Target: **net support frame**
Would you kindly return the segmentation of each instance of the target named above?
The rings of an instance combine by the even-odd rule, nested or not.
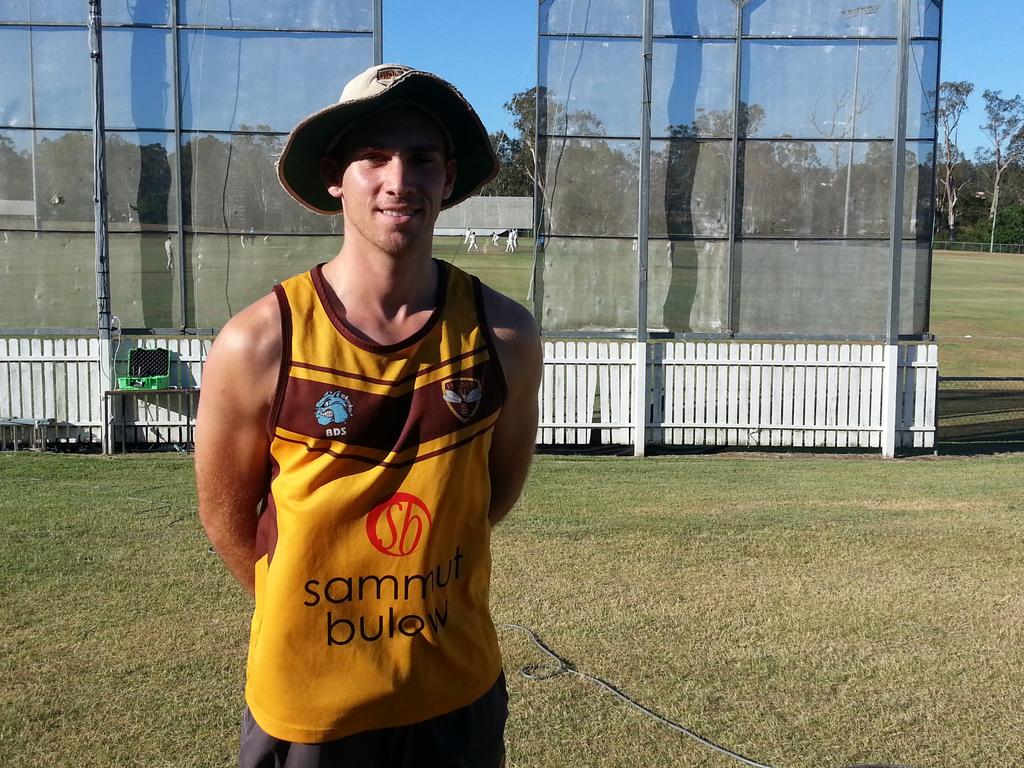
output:
[[[641,126],[637,239],[637,325],[634,357],[636,386],[634,393],[634,456],[644,456],[646,451],[648,399],[647,393],[648,289],[651,151],[651,122],[654,0],[644,0],[643,19],[643,59],[641,93]]]
[[[890,458],[895,456],[896,438],[900,425],[896,423],[897,415],[898,380],[899,336],[902,264],[902,244],[906,161],[905,157],[908,89],[907,80],[909,68],[910,36],[910,0],[899,0],[899,19],[900,31],[897,57],[897,95],[894,117],[894,147],[892,165],[889,284],[889,305],[887,317],[885,361],[885,399],[883,414],[882,455]]]
[[[97,331],[100,347],[99,373],[101,389],[110,389],[113,378],[110,350],[112,319],[110,285],[109,240],[107,225],[107,201],[104,100],[103,96],[102,15],[101,0],[89,0],[88,41],[90,52],[92,83],[93,193],[95,238],[95,256],[97,320]]]

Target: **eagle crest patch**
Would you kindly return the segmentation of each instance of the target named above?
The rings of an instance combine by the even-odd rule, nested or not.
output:
[[[482,398],[482,390],[480,382],[476,379],[468,378],[452,378],[442,382],[442,396],[444,401],[455,416],[464,423],[469,421],[476,413]]]

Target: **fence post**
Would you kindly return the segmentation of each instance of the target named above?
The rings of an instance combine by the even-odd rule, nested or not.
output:
[[[112,414],[107,414],[106,405],[106,391],[114,389],[112,350],[111,338],[101,338],[99,340],[97,367],[98,395],[99,401],[96,405],[96,413],[100,413],[102,418],[100,430],[101,445],[104,454],[113,454],[113,432],[111,428]]]
[[[645,456],[648,400],[648,365],[647,342],[638,341],[634,343],[634,373],[633,411],[634,447],[634,456],[640,457]]]
[[[895,344],[886,344],[884,348],[883,358],[882,407],[882,456],[890,458],[895,456],[896,435],[898,426],[897,422],[898,404],[900,394],[898,390],[899,374],[898,366],[899,358],[899,346]]]

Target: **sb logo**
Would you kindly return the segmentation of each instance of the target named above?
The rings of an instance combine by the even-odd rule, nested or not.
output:
[[[366,532],[371,545],[384,554],[396,557],[406,556],[416,551],[422,543],[431,525],[430,513],[423,501],[410,493],[398,492],[371,510],[366,521]]]

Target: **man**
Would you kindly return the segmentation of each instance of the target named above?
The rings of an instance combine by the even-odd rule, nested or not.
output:
[[[257,598],[250,640],[240,765],[245,766],[498,766],[504,763],[503,733],[507,701],[497,640],[488,609],[490,529],[513,507],[526,477],[536,434],[538,389],[542,363],[536,324],[521,306],[431,256],[433,228],[439,212],[478,191],[499,169],[485,130],[473,109],[451,85],[431,74],[395,65],[373,67],[346,84],[340,102],[302,120],[289,137],[278,163],[280,182],[295,199],[315,212],[344,216],[344,243],[334,260],[287,280],[229,321],[214,344],[204,371],[196,437],[196,467],[200,518],[216,550],[236,579]]]

